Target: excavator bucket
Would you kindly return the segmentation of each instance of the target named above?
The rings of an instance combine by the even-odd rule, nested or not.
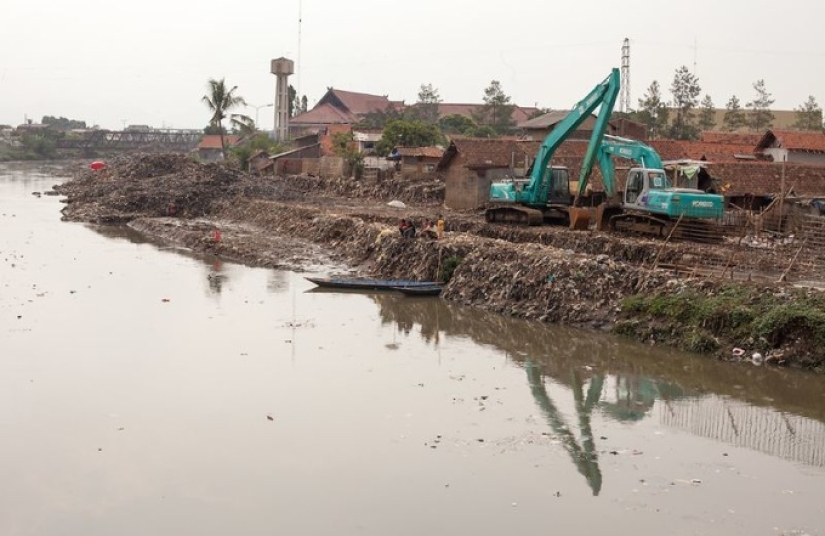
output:
[[[611,218],[622,213],[621,207],[602,202],[596,209],[595,222],[595,228],[599,231],[606,231],[611,230]]]
[[[570,225],[568,226],[572,230],[588,230],[590,219],[590,212],[587,208],[573,207],[569,207],[568,212]]]

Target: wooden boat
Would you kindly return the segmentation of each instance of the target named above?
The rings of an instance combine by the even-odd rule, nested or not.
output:
[[[403,289],[418,288],[431,289],[439,284],[431,281],[427,282],[404,280],[388,280],[361,278],[335,278],[313,277],[304,277],[309,281],[323,288],[359,290],[367,290],[371,291],[384,290],[391,291]]]
[[[395,287],[393,290],[400,292],[407,296],[438,296],[442,290],[442,285],[434,284],[431,286],[422,286],[400,287]]]

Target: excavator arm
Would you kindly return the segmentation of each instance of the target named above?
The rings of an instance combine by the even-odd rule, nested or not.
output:
[[[609,199],[617,194],[617,185],[613,155],[640,163],[642,168],[655,169],[664,169],[663,163],[658,153],[651,147],[639,141],[615,136],[605,135],[597,148],[599,164],[602,174],[606,193]],[[589,178],[589,172],[586,176],[580,177],[580,189],[583,181],[586,183]]]
[[[588,155],[603,135],[620,89],[620,79],[619,70],[614,68],[606,79],[600,83],[569,112],[556,126],[543,141],[538,151],[531,170],[530,179],[524,190],[523,202],[530,204],[540,204],[547,198],[550,185],[546,178],[548,171],[548,165],[553,155],[558,148],[596,109],[600,107],[588,152]],[[590,155],[590,168],[594,156]]]

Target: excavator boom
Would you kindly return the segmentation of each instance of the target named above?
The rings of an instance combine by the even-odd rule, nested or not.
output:
[[[591,169],[596,156],[595,149],[605,132],[620,89],[620,70],[613,68],[609,76],[592,89],[553,129],[543,141],[536,155],[527,182],[508,180],[491,184],[489,201],[495,205],[487,210],[486,215],[488,221],[517,221],[533,224],[540,224],[551,208],[559,208],[551,205],[561,206],[567,218],[567,209],[571,204],[569,184],[565,168],[550,168],[551,159],[561,144],[589,117],[598,109],[594,128],[585,162]]]

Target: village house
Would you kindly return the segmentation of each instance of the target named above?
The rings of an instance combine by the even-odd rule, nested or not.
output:
[[[220,135],[204,135],[195,150],[198,157],[201,161],[208,162],[214,162],[223,159],[223,149]],[[224,135],[224,140],[227,149],[237,144],[240,140],[240,136],[234,135]]]
[[[525,136],[535,140],[542,140],[554,130],[558,124],[570,114],[571,110],[555,110],[518,123],[517,127]],[[623,118],[613,118],[609,121],[606,134],[640,140],[646,140],[646,129],[642,124]],[[567,139],[581,139],[586,140],[590,138],[595,127],[596,116],[591,113]]]
[[[397,160],[398,164],[397,169],[403,178],[434,172],[440,161],[444,153],[443,148],[432,146],[430,147],[397,147],[393,152],[389,159]]]
[[[392,101],[386,96],[380,96],[330,88],[313,108],[290,119],[290,133],[292,137],[298,137],[322,130],[332,125],[352,125],[356,124],[369,114],[394,109],[402,110],[405,106],[403,101]]]
[[[799,163],[825,166],[825,134],[821,131],[797,131],[773,129],[769,129],[762,137],[755,147],[756,152],[761,153],[774,162],[782,162]]]

